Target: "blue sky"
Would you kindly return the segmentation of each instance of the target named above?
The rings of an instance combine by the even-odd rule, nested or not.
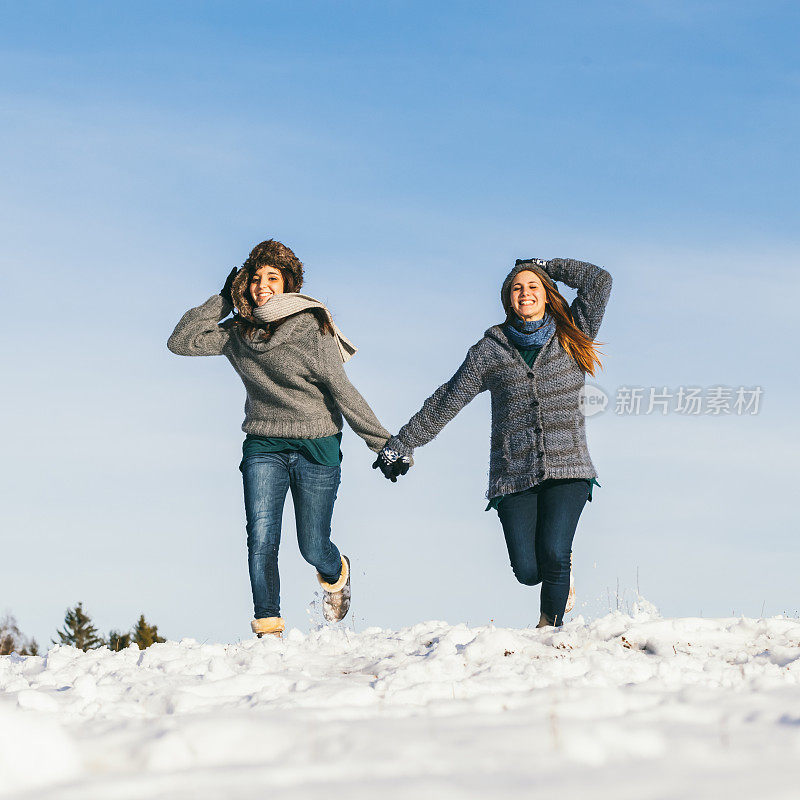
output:
[[[499,318],[498,285],[516,257],[574,257],[602,264],[614,275],[614,291],[601,332],[607,367],[594,381],[611,394],[620,386],[763,386],[762,409],[756,417],[598,416],[587,422],[590,448],[602,485],[581,519],[575,546],[580,612],[603,613],[618,582],[630,599],[636,585],[668,614],[796,613],[797,513],[793,506],[797,444],[794,336],[797,318],[800,58],[795,47],[800,11],[792,2],[437,3],[389,2],[107,4],[34,2],[0,7],[0,252],[5,288],[2,425],[0,608],[15,612],[24,630],[48,641],[69,605],[82,598],[102,629],[125,626],[144,610],[168,636],[230,640],[246,635],[250,610],[239,471],[243,388],[223,359],[179,359],[164,344],[181,313],[211,295],[256,242],[272,236],[290,244],[307,266],[306,291],[327,301],[342,329],[362,348],[347,370],[386,426],[394,432],[459,364],[468,346]],[[379,482],[368,449],[349,432],[333,537],[354,561],[354,624],[392,626],[431,618],[524,625],[538,619],[538,591],[514,584],[496,515],[483,512],[488,452],[488,398],[480,397],[417,455],[417,465],[402,484]],[[281,558],[286,622],[302,626],[316,583],[298,553],[288,512]]]

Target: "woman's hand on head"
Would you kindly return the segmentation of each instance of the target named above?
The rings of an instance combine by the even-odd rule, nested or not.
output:
[[[222,289],[219,294],[233,306],[232,287],[234,280],[239,270],[239,267],[234,267],[229,274],[226,279]]]
[[[527,264],[535,265],[541,267],[547,267],[548,261],[544,259],[538,258],[532,258],[528,259],[516,259],[515,266]]]

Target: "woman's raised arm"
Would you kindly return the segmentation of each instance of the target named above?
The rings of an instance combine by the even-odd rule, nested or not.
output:
[[[591,339],[595,339],[599,330],[610,295],[612,284],[612,277],[608,271],[591,263],[570,259],[555,258],[547,261],[545,269],[550,277],[578,290],[577,295],[570,307],[574,323]]]
[[[327,387],[343,416],[353,430],[367,445],[372,451],[377,452],[385,445],[390,434],[382,425],[367,402],[350,381],[344,369],[340,350],[333,336],[320,334],[318,339],[321,371]],[[318,325],[314,319],[313,326]]]
[[[167,342],[168,349],[177,355],[192,356],[200,356],[221,355],[230,340],[230,332],[217,324],[232,312],[232,304],[218,293],[201,305],[186,312],[181,318]]]

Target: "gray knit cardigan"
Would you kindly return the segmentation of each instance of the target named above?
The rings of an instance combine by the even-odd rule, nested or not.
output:
[[[250,341],[243,337],[235,326],[220,322],[232,312],[231,303],[215,294],[203,304],[186,312],[169,338],[167,346],[174,354],[189,356],[225,355],[242,380],[246,388],[245,419],[241,429],[247,433],[269,437],[294,438],[318,438],[333,435],[341,431],[344,417],[355,431],[375,453],[383,447],[390,435],[382,426],[365,400],[353,386],[345,373],[341,354],[335,338],[321,333],[315,317],[311,312],[302,312],[287,318],[266,341]]]
[[[431,441],[456,414],[478,394],[487,390],[491,393],[492,419],[488,499],[530,488],[549,478],[587,478],[598,477],[586,445],[584,417],[579,407],[579,396],[585,380],[583,370],[564,350],[554,332],[544,345],[530,369],[499,324],[487,330],[482,339],[469,349],[466,359],[452,378],[437,389],[387,446],[409,456],[414,449]],[[606,270],[589,263],[568,259],[552,259],[543,268],[551,278],[577,289],[577,296],[570,308],[574,323],[593,340],[597,335],[610,294],[612,279]],[[524,262],[515,271],[526,269]]]

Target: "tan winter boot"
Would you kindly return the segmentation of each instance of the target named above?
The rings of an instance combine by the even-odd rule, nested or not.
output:
[[[339,579],[333,584],[326,583],[319,572],[316,577],[324,591],[323,606],[323,616],[327,622],[337,622],[344,618],[349,610],[351,595],[350,570],[350,563],[347,556],[341,556],[342,569]]]
[[[282,634],[285,629],[284,620],[280,617],[269,617],[265,618],[253,619],[251,622],[251,630],[260,638],[265,635],[271,635],[282,639]]]
[[[565,610],[565,614],[570,612],[574,609],[576,596],[574,577],[572,566],[572,553],[570,556],[570,577],[569,592]]]

